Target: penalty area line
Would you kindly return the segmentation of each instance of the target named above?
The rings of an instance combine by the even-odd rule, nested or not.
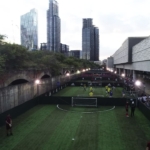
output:
[[[115,107],[114,105],[111,109],[104,110],[100,111],[88,112],[79,112],[82,113],[91,113],[104,112],[110,111],[116,108]],[[69,111],[72,112],[76,112],[78,111],[73,111],[60,108],[59,105],[60,104],[57,104],[57,108],[62,111],[69,112]]]

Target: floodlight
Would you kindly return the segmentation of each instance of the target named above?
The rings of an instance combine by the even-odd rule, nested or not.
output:
[[[123,74],[121,74],[122,77],[126,77],[125,76],[124,72]]]
[[[36,80],[35,81],[36,84],[40,84],[40,80],[38,79]]]
[[[70,76],[69,72],[68,74],[67,72],[66,76]]]
[[[141,81],[137,80],[135,83],[136,86],[140,86],[141,85]]]

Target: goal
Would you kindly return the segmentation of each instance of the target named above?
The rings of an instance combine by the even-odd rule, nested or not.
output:
[[[97,107],[97,98],[88,98],[76,97],[72,97],[72,107],[77,106],[82,106],[93,107]]]

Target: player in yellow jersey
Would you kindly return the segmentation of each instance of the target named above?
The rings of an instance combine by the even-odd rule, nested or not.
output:
[[[91,91],[90,90],[89,96],[92,97],[93,96],[93,92]]]
[[[90,88],[90,92],[93,92],[93,88],[91,86]]]
[[[106,93],[108,93],[108,86],[105,86]]]
[[[111,89],[109,86],[107,90],[109,96]]]

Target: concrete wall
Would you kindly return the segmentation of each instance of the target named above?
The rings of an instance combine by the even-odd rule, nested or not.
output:
[[[41,76],[48,75],[51,77],[51,74],[49,70],[44,70],[46,71],[40,70],[27,70],[25,71],[12,71],[2,74],[0,74],[0,88],[3,88],[9,86],[9,84],[10,84],[14,81],[19,79],[23,79],[29,81],[27,82],[32,82],[36,80],[36,79],[40,79],[43,77]]]
[[[68,82],[73,79],[77,78],[80,75],[75,74],[74,75],[68,76],[59,76],[54,78],[44,79],[40,81],[42,82],[38,85],[37,85],[33,82],[34,83],[29,83],[18,85],[6,87],[1,89],[0,92],[0,114],[19,105],[23,104],[23,103],[32,99],[40,95],[53,89],[57,87],[57,83],[59,80],[61,85],[67,82]]]
[[[150,60],[148,61],[135,62],[131,64],[117,65],[116,64],[116,68],[128,69],[129,70],[143,71],[150,72]]]
[[[129,42],[127,38],[122,45],[115,53],[113,56],[114,58],[114,64],[127,63],[128,61],[128,44]]]
[[[147,38],[145,37],[128,37],[127,39],[122,45],[115,53],[113,56],[114,58],[114,64],[121,64],[130,63],[134,62],[131,60],[133,59],[132,52],[133,47],[145,39]],[[142,44],[141,46],[143,46]]]
[[[132,57],[132,62],[134,62],[145,61],[150,60],[150,37],[146,38],[146,39],[142,41],[138,44],[133,47],[132,55],[133,59]]]

